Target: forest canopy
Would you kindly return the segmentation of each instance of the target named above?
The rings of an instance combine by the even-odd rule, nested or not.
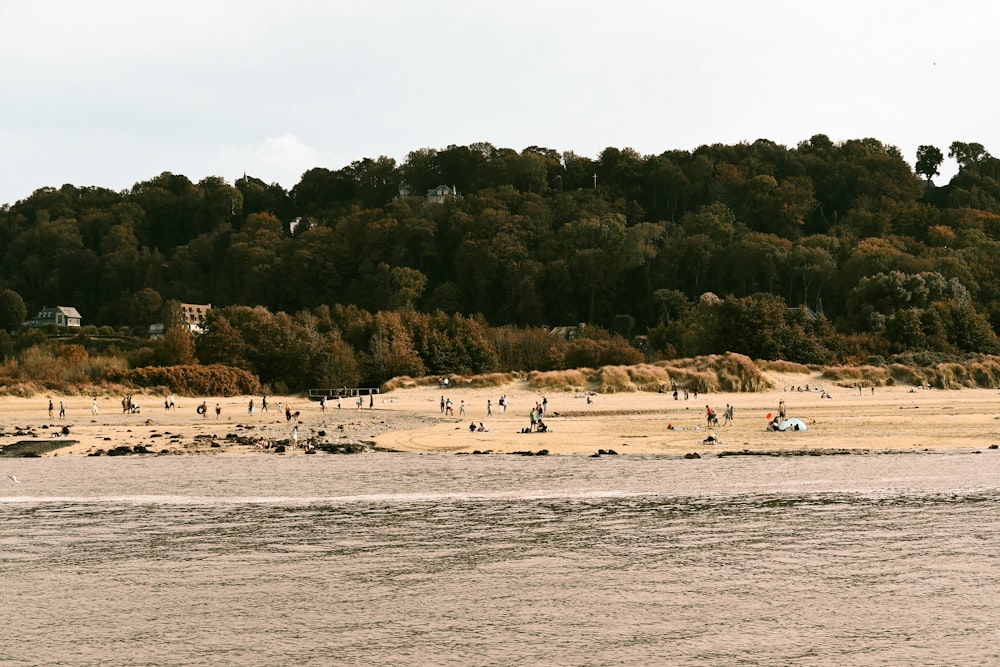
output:
[[[765,140],[643,156],[630,149],[607,148],[595,159],[535,146],[518,151],[485,143],[412,151],[401,164],[387,157],[361,159],[341,169],[312,168],[290,190],[245,175],[231,184],[219,176],[196,181],[166,172],[123,191],[68,185],[40,189],[0,211],[0,351],[7,357],[35,339],[18,342],[20,320],[52,304],[76,307],[88,325],[143,335],[176,302],[213,304],[206,331],[188,357],[240,367],[292,388],[327,382],[380,382],[395,374],[529,370],[520,363],[557,368],[581,359],[656,359],[727,352],[807,363],[847,363],[871,357],[927,351],[952,355],[999,352],[1000,164],[980,143],[953,142],[946,153],[959,168],[948,184],[934,184],[945,152],[921,145],[912,168],[897,149],[872,138],[836,142],[819,134],[791,148]],[[589,332],[573,341],[552,342],[553,328],[583,326]]]

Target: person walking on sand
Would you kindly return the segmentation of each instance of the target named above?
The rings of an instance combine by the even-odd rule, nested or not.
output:
[[[254,404],[254,400],[252,397],[250,400],[249,398],[248,411],[248,415],[253,415],[254,413],[255,408]]]
[[[48,404],[48,415],[51,419],[54,415],[54,407],[53,402],[50,398]]]
[[[219,419],[222,410],[221,406],[218,402],[215,407],[216,419]]]
[[[97,399],[95,396],[92,401],[92,405],[91,412],[92,410],[92,415],[96,416],[98,413],[98,406]]]
[[[371,411],[374,407],[374,403],[373,394],[369,394],[369,408]]]
[[[342,396],[339,392],[337,395],[337,408],[338,410],[342,409]]]
[[[460,401],[459,414],[459,416],[463,416],[464,417],[466,413],[464,399]]]
[[[268,409],[266,395],[262,396],[261,403],[261,408],[262,412],[268,412]]]
[[[59,411],[59,418],[65,418],[66,415],[64,403],[62,400],[59,403],[60,406]]]
[[[491,416],[493,415],[492,408],[492,404],[490,399],[488,399],[487,404],[487,416]]]

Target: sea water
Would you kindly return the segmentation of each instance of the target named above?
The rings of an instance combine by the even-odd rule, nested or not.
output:
[[[829,456],[701,458],[392,454],[0,459],[0,665],[987,665],[1000,663],[1000,490],[1000,452],[967,452]]]

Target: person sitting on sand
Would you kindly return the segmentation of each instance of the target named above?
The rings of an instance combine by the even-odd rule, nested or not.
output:
[[[477,430],[479,432],[488,432],[488,430],[482,422],[480,422],[478,427]]]
[[[471,432],[475,432],[477,428],[475,422],[470,422],[469,427],[469,431]]]
[[[539,418],[536,423],[535,428],[537,432],[542,433],[546,432],[548,429],[547,425]]]

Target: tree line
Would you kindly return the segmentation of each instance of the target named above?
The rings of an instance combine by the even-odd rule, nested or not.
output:
[[[218,176],[193,181],[167,172],[122,191],[68,185],[43,189],[0,209],[0,325],[9,331],[5,350],[14,350],[20,306],[30,314],[45,305],[74,305],[89,324],[142,332],[176,302],[213,304],[208,333],[197,340],[199,360],[263,368],[261,379],[296,376],[252,356],[254,331],[242,324],[264,315],[304,327],[288,344],[334,356],[321,361],[307,353],[282,363],[313,369],[355,368],[358,380],[383,377],[375,358],[378,345],[411,352],[411,369],[435,373],[519,368],[497,352],[497,332],[523,331],[527,339],[558,326],[587,324],[589,340],[618,337],[647,359],[727,351],[812,363],[838,362],[925,351],[949,354],[998,353],[1000,274],[1000,163],[979,143],[954,142],[947,150],[959,170],[947,184],[934,184],[945,154],[934,146],[920,146],[912,168],[897,149],[872,138],[836,142],[819,134],[791,148],[764,140],[643,156],[630,149],[605,148],[596,159],[534,146],[519,152],[485,143],[412,151],[400,165],[390,158],[362,159],[338,170],[310,168],[290,191],[247,175],[230,184]],[[491,353],[435,354],[428,330],[453,346],[483,339]],[[490,334],[475,334],[454,322],[474,322]],[[445,184],[448,194],[430,199],[425,192]]]

